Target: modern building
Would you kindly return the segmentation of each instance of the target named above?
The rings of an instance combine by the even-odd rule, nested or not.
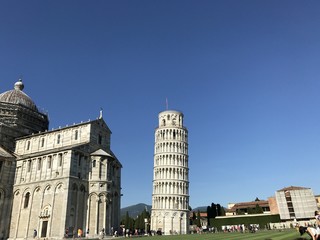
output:
[[[1,121],[0,135],[1,139],[0,160],[0,238],[19,239],[33,238],[35,232],[38,237],[49,239],[61,239],[66,236],[74,236],[79,228],[89,237],[98,237],[102,230],[107,234],[119,227],[120,221],[121,171],[122,165],[110,149],[111,132],[104,120],[101,111],[98,119],[48,131],[48,119],[46,115],[39,112],[32,100],[22,91],[23,82],[19,81],[14,85],[16,89],[0,94],[0,115],[6,117],[6,121]]]
[[[188,156],[188,130],[184,127],[183,122],[184,115],[181,112],[173,110],[168,110],[159,113],[159,125],[155,131],[154,167],[153,176],[153,192],[152,199],[151,222],[151,230],[160,231],[166,235],[175,234],[185,234],[189,233],[189,179]]]
[[[275,196],[278,207],[281,220],[300,220],[314,218],[314,212],[318,209],[315,197],[311,188],[299,187],[294,186],[290,186],[276,191]]]

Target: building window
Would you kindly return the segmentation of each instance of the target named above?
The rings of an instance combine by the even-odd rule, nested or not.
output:
[[[81,159],[82,157],[80,153],[78,156],[78,166],[81,166]]]
[[[59,166],[62,166],[62,154],[59,154],[58,156]]]
[[[38,170],[42,169],[41,168],[41,158],[39,158],[38,161]]]
[[[44,147],[44,141],[45,141],[43,137],[41,140],[41,147]]]
[[[31,149],[30,148],[30,141],[28,141],[27,144],[27,150]]]
[[[77,140],[78,138],[78,130],[75,130],[75,132],[74,139]]]
[[[96,160],[93,160],[92,165],[92,167],[96,167]]]
[[[61,135],[59,134],[58,133],[57,140],[57,144],[60,144],[61,139]]]
[[[52,163],[52,157],[50,155],[48,158],[48,167],[50,170]]]
[[[25,196],[24,203],[24,208],[27,208],[29,204],[30,194],[28,191]]]
[[[31,170],[31,160],[29,160],[28,163],[27,168],[27,172],[30,172]]]
[[[98,136],[98,144],[101,144],[102,142],[102,137],[100,133]]]
[[[0,174],[2,169],[3,163],[3,161],[0,161]]]

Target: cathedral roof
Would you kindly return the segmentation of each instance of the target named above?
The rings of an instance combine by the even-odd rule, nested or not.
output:
[[[100,156],[113,157],[113,156],[101,149],[96,150],[95,152],[91,153],[91,155],[96,156]]]
[[[0,146],[0,157],[8,158],[12,158],[14,156],[10,154],[10,153]]]
[[[24,87],[24,85],[21,80],[20,78],[19,81],[15,83],[14,88],[13,90],[10,90],[0,94],[0,102],[22,105],[35,111],[39,111],[38,110],[35,104],[29,96],[22,91]]]

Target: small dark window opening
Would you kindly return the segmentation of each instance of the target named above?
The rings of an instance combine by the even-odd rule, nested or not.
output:
[[[48,167],[50,170],[52,163],[52,161],[50,160],[52,160],[50,155],[48,158]]]
[[[99,133],[98,139],[98,143],[101,144],[102,142],[102,137]]]
[[[59,166],[62,166],[62,154],[59,154],[58,156]]]
[[[28,193],[26,193],[24,201],[24,208],[27,208],[29,204],[30,195],[29,191]]]
[[[31,171],[31,160],[28,161],[27,172],[29,172]]]
[[[41,168],[41,158],[39,158],[38,161],[38,170],[42,169]]]

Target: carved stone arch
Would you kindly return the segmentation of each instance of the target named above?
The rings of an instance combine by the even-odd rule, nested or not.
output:
[[[104,193],[100,193],[98,196],[98,200],[101,202],[107,201],[108,198],[106,193],[102,192]]]
[[[28,192],[31,192],[31,188],[30,187],[26,187],[23,191],[23,195],[24,195]]]
[[[13,194],[14,198],[15,197],[20,195],[20,189],[16,189]]]
[[[42,186],[38,185],[34,188],[33,192],[34,196],[35,194],[39,194],[40,193],[42,188],[40,187]]]
[[[43,193],[45,194],[46,193],[50,193],[52,185],[50,184],[46,184],[43,189]]]
[[[50,204],[46,204],[42,209],[39,215],[39,218],[43,219],[44,218],[49,218],[51,215],[52,208]]]
[[[91,202],[94,201],[98,201],[99,199],[99,197],[97,193],[94,192],[89,194],[89,198]]]
[[[55,185],[54,192],[62,192],[63,190],[63,183],[61,182],[59,182]]]

